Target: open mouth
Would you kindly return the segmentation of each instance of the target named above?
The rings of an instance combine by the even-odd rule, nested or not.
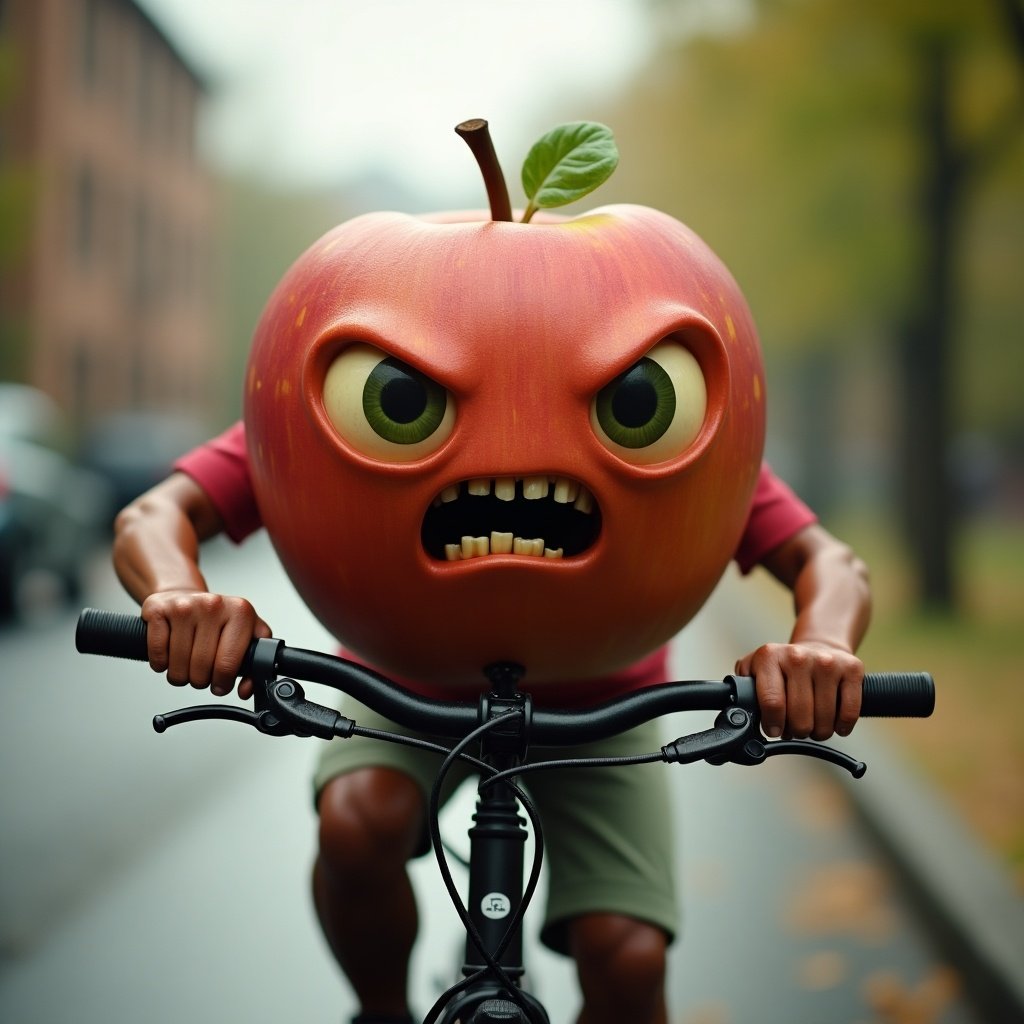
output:
[[[595,542],[601,530],[601,514],[593,495],[583,484],[564,476],[537,475],[517,478],[478,478],[447,486],[434,500],[424,519],[421,534],[424,549],[434,559],[452,561],[495,555],[513,555],[554,559],[571,558],[584,552]]]

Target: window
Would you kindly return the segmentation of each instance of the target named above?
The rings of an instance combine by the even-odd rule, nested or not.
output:
[[[87,270],[94,262],[96,243],[96,187],[93,171],[89,164],[81,163],[75,173],[73,189],[73,206],[72,221],[74,257],[79,267]]]
[[[136,204],[134,218],[134,229],[133,294],[136,300],[141,302],[149,298],[150,288],[150,258],[152,246],[152,222],[148,205],[145,198],[140,196]]]
[[[80,335],[74,339],[69,347],[72,353],[70,364],[70,376],[71,412],[74,423],[80,426],[89,421],[94,409],[94,393],[96,364],[93,349],[89,339]]]
[[[100,0],[84,0],[81,10],[82,12],[81,31],[79,42],[80,72],[82,83],[87,89],[92,90],[97,82],[99,67],[99,40]]]

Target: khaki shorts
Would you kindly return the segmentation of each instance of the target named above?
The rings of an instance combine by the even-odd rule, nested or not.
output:
[[[548,897],[542,941],[556,952],[567,953],[566,922],[584,913],[617,913],[654,924],[664,930],[671,941],[678,929],[673,817],[668,792],[669,765],[659,763],[613,767],[556,769],[525,774],[522,781],[537,808],[543,826],[548,877]],[[314,782],[316,797],[331,779],[365,767],[388,767],[405,773],[421,786],[425,804],[442,758],[440,754],[357,736],[325,743],[315,771]],[[545,760],[561,757],[621,756],[658,750],[664,742],[657,721],[606,741],[563,749],[545,748],[534,753],[530,759]],[[341,710],[362,726],[412,734],[347,697]],[[473,770],[457,761],[447,779],[446,799]],[[421,854],[429,851],[429,840],[425,829]]]

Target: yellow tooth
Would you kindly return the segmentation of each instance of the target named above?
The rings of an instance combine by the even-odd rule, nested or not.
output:
[[[461,546],[458,544],[445,544],[445,556],[448,561],[459,561],[462,557]]]
[[[459,489],[458,485],[450,485],[441,492],[440,498],[443,503],[448,503],[456,500],[459,496]]]
[[[565,504],[575,501],[580,486],[577,482],[566,477],[558,477],[556,481],[554,493],[554,501]]]
[[[468,486],[468,494],[476,496],[487,496],[490,492],[491,484],[489,479],[480,478],[469,481]]]
[[[474,537],[467,535],[461,538],[461,553],[462,557],[468,559],[474,557]]]
[[[523,493],[525,498],[529,500],[534,500],[546,497],[549,489],[549,482],[547,477],[543,476],[529,476],[524,478],[523,487]]]
[[[533,539],[528,539],[517,537],[514,540],[514,553],[516,554],[529,556],[540,555],[543,549],[543,542]]]
[[[579,490],[579,493],[574,502],[574,508],[584,513],[589,513],[593,511],[593,499],[591,494],[586,488],[581,486]]]
[[[494,484],[494,491],[495,495],[499,500],[506,501],[512,501],[515,497],[515,489],[516,487],[514,478],[498,478]]]
[[[545,548],[543,553],[545,558],[552,559],[561,559],[563,556],[564,549],[562,548],[555,549]]]
[[[490,536],[490,547],[491,553],[498,554],[503,554],[512,553],[513,549],[513,534],[493,531]]]
[[[473,538],[473,552],[475,557],[485,556],[490,553],[489,538],[485,536]]]

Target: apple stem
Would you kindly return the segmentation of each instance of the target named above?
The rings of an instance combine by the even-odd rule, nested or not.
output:
[[[491,218],[495,221],[513,221],[509,195],[503,174],[490,135],[487,121],[483,119],[471,119],[457,125],[455,131],[468,145],[476,159],[484,180],[490,206]]]

